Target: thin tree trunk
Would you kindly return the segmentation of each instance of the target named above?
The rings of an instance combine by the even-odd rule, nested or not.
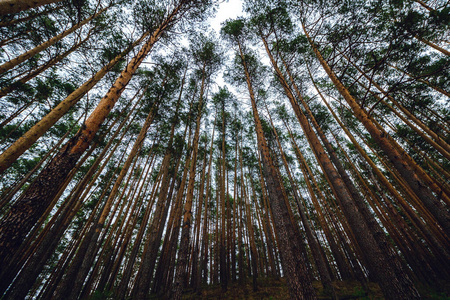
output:
[[[60,2],[63,0],[0,0],[0,15],[14,14],[15,13],[44,5],[52,3]]]
[[[449,198],[434,184],[433,186],[435,191],[440,191],[436,198],[427,186],[434,183],[422,180],[426,178],[426,174],[422,174],[417,173],[418,169],[412,164],[412,160],[409,156],[393,139],[388,137],[386,133],[381,131],[380,127],[376,126],[370,118],[340,81],[322,56],[317,47],[309,36],[303,23],[303,28],[313,50],[322,66],[340,93],[344,98],[352,109],[354,114],[365,127],[377,143],[383,150],[385,154],[421,201],[433,215],[446,232],[450,232],[450,217],[447,211],[438,198],[443,197]]]
[[[415,34],[414,37],[415,38],[423,43],[440,52],[446,55],[446,56],[450,56],[450,51],[447,50],[428,40],[424,38],[417,34]]]
[[[136,294],[139,299],[145,298],[148,293],[155,265],[165,220],[164,216],[166,215],[165,210],[166,207],[165,203],[167,196],[169,185],[169,165],[172,155],[172,145],[174,137],[175,127],[178,121],[178,112],[184,87],[185,77],[183,77],[176,107],[175,118],[171,128],[168,146],[163,162],[163,179],[158,201],[152,222],[148,230],[149,234],[149,238],[145,246],[147,250],[143,256],[139,272],[142,274],[136,284],[137,294]]]
[[[397,101],[376,82],[371,79],[360,67],[352,62],[347,56],[343,54],[347,61],[348,61],[368,80],[386,97],[406,115],[408,119],[404,117],[375,93],[373,94],[379,102],[385,105],[392,111],[413,130],[418,134],[426,141],[430,144],[444,156],[448,159],[450,159],[450,145],[447,144],[445,140],[434,132],[419,119]],[[409,121],[412,121],[431,137],[427,136]],[[374,108],[373,106],[368,113],[370,113]],[[362,85],[367,89],[367,86]],[[450,97],[450,94],[446,95]],[[429,138],[433,138],[433,140]]]
[[[207,284],[208,270],[208,247],[209,241],[208,226],[209,222],[208,215],[208,209],[209,209],[208,205],[210,189],[211,181],[211,169],[213,158],[212,154],[213,152],[214,139],[215,129],[214,125],[211,138],[211,142],[209,154],[209,162],[206,183],[207,188],[206,189],[205,207],[204,218],[204,224],[202,238],[203,246],[203,252],[202,259],[200,265],[203,274],[203,278],[202,280],[203,284]],[[216,124],[217,113],[215,119],[214,124]]]
[[[20,155],[21,155],[30,147],[50,128],[66,113],[93,87],[127,54],[149,34],[145,33],[129,47],[123,51],[113,59],[93,76],[69,95],[45,116],[16,141],[5,151],[0,156],[0,174],[2,173],[14,163]]]
[[[189,129],[188,143],[185,164],[182,176],[175,199],[174,206],[172,209],[166,232],[165,238],[158,265],[156,270],[155,277],[153,284],[153,292],[160,294],[165,293],[169,285],[168,280],[173,269],[172,259],[175,260],[175,251],[178,241],[179,231],[182,213],[182,200],[188,176],[187,175],[190,168],[191,148],[191,129],[188,121],[185,132],[185,139],[188,126]],[[134,295],[137,291],[133,291]]]
[[[249,198],[245,182],[247,181],[245,177],[242,183],[242,188],[243,198],[245,210],[244,210],[246,217],[248,234],[250,243],[251,262],[252,278],[253,291],[256,292],[258,289],[257,281],[258,275],[257,265],[258,263],[258,259],[255,241],[255,236],[251,216],[250,204],[247,202]],[[242,159],[242,152],[241,150],[239,159],[240,159],[241,172],[243,173],[242,168],[243,164]]]
[[[3,87],[0,91],[0,98],[5,96],[15,90],[20,88],[23,85],[49,68],[55,65],[76,50],[81,46],[89,39],[91,35],[91,30],[84,39],[74,45],[66,51],[50,60],[46,63],[37,69],[31,72],[25,76],[7,86]]]
[[[28,102],[24,104],[7,118],[3,121],[0,124],[0,130],[19,115],[33,104],[35,103],[34,98],[33,100]]]
[[[62,148],[60,152],[53,160],[48,167],[41,172],[38,178],[33,185],[29,187],[27,194],[22,200],[14,205],[7,216],[0,225],[0,264],[12,254],[20,245],[24,237],[37,219],[47,207],[50,201],[56,194],[62,182],[81,156],[84,151],[88,148],[96,133],[136,71],[140,64],[145,58],[153,46],[177,16],[178,12],[184,3],[176,7],[155,31],[148,41],[134,58],[130,62],[110,89],[97,106],[78,133]]]
[[[223,293],[227,291],[228,284],[227,279],[227,274],[228,266],[226,261],[225,238],[225,225],[226,209],[225,204],[227,201],[228,196],[225,192],[226,173],[225,140],[225,133],[226,129],[225,124],[225,113],[224,102],[222,102],[222,131],[221,156],[220,177],[220,195],[221,217],[221,226],[219,251],[220,261],[220,280]]]
[[[426,80],[421,77],[425,77],[428,75],[418,75],[416,76],[405,71],[394,65],[390,64],[388,64],[388,65],[401,73],[406,75],[411,78],[411,79],[416,80],[427,85],[436,91],[445,95],[448,97],[450,97],[450,92],[447,91],[440,87],[433,84],[427,80]]]
[[[206,173],[208,160],[208,156],[205,152],[202,166],[203,166],[202,172],[200,177],[199,198],[196,216],[195,221],[195,230],[196,234],[195,243],[193,247],[193,259],[192,263],[193,267],[192,276],[192,287],[197,293],[201,280],[201,265],[199,257],[201,252],[199,244],[200,244],[200,228],[202,211],[203,201],[205,204],[205,210],[207,206],[206,202],[208,199],[206,196],[206,201],[204,195],[206,179]],[[212,136],[212,143],[213,141],[215,127],[214,125]],[[212,161],[211,153],[212,149],[210,146],[210,153],[209,157]],[[206,152],[207,146],[207,142],[205,139],[205,150]],[[202,237],[205,238],[206,234]],[[204,221],[206,223],[206,217]]]
[[[263,162],[263,167],[269,192],[270,202],[274,216],[275,226],[278,238],[278,244],[281,254],[283,270],[289,287],[290,295],[292,299],[315,299],[316,297],[303,255],[299,255],[301,247],[298,239],[301,237],[295,235],[294,226],[290,220],[289,213],[285,203],[284,197],[275,167],[269,153],[269,150],[264,135],[262,126],[257,109],[250,77],[243,52],[239,43],[240,55],[246,78],[247,85],[251,100],[254,119],[255,123],[259,150],[261,154]]]
[[[185,270],[187,263],[190,238],[192,211],[192,205],[196,173],[196,169],[199,143],[202,112],[205,100],[204,95],[207,74],[205,72],[206,62],[205,60],[202,70],[202,79],[200,91],[195,131],[193,141],[193,147],[192,156],[190,162],[189,178],[184,208],[182,229],[180,246],[178,256],[176,272],[172,288],[171,299],[181,299],[182,294],[184,287],[184,283],[188,277]]]
[[[0,74],[2,74],[34,56],[35,55],[51,46],[59,41],[79,28],[83,26],[106,11],[110,6],[107,6],[96,13],[87,18],[73,26],[69,29],[57,35],[45,42],[7,62],[3,63],[0,67]],[[0,0],[0,11],[2,11],[1,7],[6,0]]]
[[[62,4],[59,5],[53,8],[49,8],[38,13],[30,14],[29,16],[21,18],[15,19],[8,21],[7,20],[0,22],[0,27],[6,27],[11,26],[18,23],[24,22],[49,13],[60,9],[64,7],[64,5],[60,5]]]

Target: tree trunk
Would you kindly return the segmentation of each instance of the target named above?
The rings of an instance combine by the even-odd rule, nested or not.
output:
[[[51,46],[65,37],[76,30],[103,13],[109,8],[109,6],[100,10],[96,13],[87,18],[73,26],[69,29],[59,34],[45,42],[7,62],[3,63],[0,67],[0,74],[2,74],[34,56],[35,55]],[[2,11],[1,6],[6,0],[0,0],[0,11]]]
[[[174,208],[173,206],[167,228],[164,242],[154,279],[152,292],[162,295],[161,294],[166,291],[169,285],[168,277],[170,277],[170,274],[174,267],[172,262],[175,258],[175,253],[174,253],[178,243],[179,229],[181,221],[182,211],[182,199],[184,192],[187,179],[187,175],[190,168],[191,148],[191,132],[190,125],[186,125],[185,135],[189,126],[189,133],[187,151],[183,173],[175,199]],[[133,290],[133,294],[137,293]]]
[[[50,255],[54,253],[55,249],[65,230],[69,225],[75,214],[81,206],[90,188],[106,165],[112,154],[119,144],[118,142],[109,156],[105,161],[98,171],[94,174],[101,161],[114,140],[133,112],[139,102],[137,102],[124,120],[119,126],[110,140],[82,180],[77,186],[69,197],[64,203],[64,210],[58,213],[54,216],[52,221],[47,224],[45,229],[41,234],[42,238],[40,242],[36,247],[33,254],[21,271],[19,282],[14,284],[19,294],[29,290],[44,266]],[[2,273],[1,281],[2,285],[10,282],[4,278]],[[22,298],[26,295],[21,294],[13,297],[16,298]],[[126,131],[126,129],[119,140],[121,141]],[[92,185],[86,186],[90,179]],[[11,274],[14,273],[10,271],[7,273]],[[6,268],[10,269],[11,267]]]
[[[34,78],[49,68],[55,65],[76,50],[86,42],[91,36],[91,32],[89,32],[87,36],[82,40],[74,45],[63,53],[53,58],[37,69],[31,72],[25,76],[18,80],[0,89],[0,98],[5,96],[11,92],[19,88],[23,85],[30,80]]]
[[[0,264],[12,254],[20,245],[29,230],[40,216],[45,210],[57,192],[67,175],[72,169],[84,151],[88,148],[96,133],[122,93],[140,64],[145,58],[155,43],[166,30],[176,16],[181,6],[177,6],[171,13],[155,31],[151,37],[134,58],[130,62],[110,89],[97,106],[78,133],[66,144],[48,166],[40,173],[38,178],[28,189],[25,196],[18,202],[13,205],[8,215],[0,225]]]
[[[302,255],[299,255],[301,249],[299,239],[300,237],[295,234],[294,227],[295,225],[291,223],[288,210],[286,206],[282,189],[275,167],[269,153],[269,149],[265,140],[262,126],[257,109],[249,72],[246,63],[245,58],[240,45],[239,46],[240,54],[252,105],[253,114],[255,123],[259,150],[262,156],[263,166],[270,198],[270,203],[274,216],[275,226],[278,238],[280,252],[283,269],[288,285],[290,293],[292,299],[316,299],[315,292]]]
[[[186,270],[190,238],[192,211],[192,206],[196,173],[196,169],[199,143],[201,119],[204,102],[204,92],[207,78],[207,74],[205,73],[206,63],[205,61],[202,70],[202,79],[200,91],[195,131],[194,135],[192,156],[190,161],[189,180],[186,194],[186,198],[184,208],[183,221],[180,246],[178,254],[177,266],[171,296],[172,299],[181,299],[182,294],[184,287],[184,283],[187,277]]]
[[[401,147],[391,138],[385,132],[381,131],[379,127],[375,125],[371,119],[337,77],[320,53],[317,47],[309,36],[304,25],[302,26],[312,48],[323,68],[336,87],[353,111],[355,116],[365,127],[389,159],[414,192],[419,197],[422,202],[433,215],[444,230],[444,232],[450,232],[450,216],[439,200],[440,197],[447,197],[442,191],[435,197],[427,186],[432,182],[424,182],[421,175],[416,172],[418,169],[411,165],[412,160],[404,150],[400,151]],[[436,190],[440,190],[437,186]]]
[[[60,4],[54,8],[49,8],[37,13],[31,14],[28,16],[21,18],[11,20],[7,20],[0,22],[0,27],[6,27],[11,26],[18,23],[25,22],[29,20],[33,19],[39,16],[48,14],[49,13],[60,9],[64,7],[64,5],[62,4]],[[14,1],[16,0],[11,0]],[[55,0],[58,1],[60,0]]]
[[[0,3],[0,16],[3,15],[18,13],[18,12],[26,10],[48,4],[53,3],[60,2],[63,0],[1,0]]]
[[[330,159],[326,154],[316,135],[313,131],[306,117],[301,110],[292,93],[289,86],[285,80],[281,71],[278,67],[269,49],[267,42],[263,39],[266,50],[273,66],[299,121],[323,171],[330,182],[344,212],[347,220],[350,223],[352,231],[356,237],[358,242],[369,265],[370,271],[380,284],[386,297],[399,297],[396,299],[410,299],[418,296],[417,292],[412,284],[402,285],[396,276],[394,270],[390,268],[387,259],[377,244],[372,234],[373,234],[360,212],[355,206],[354,200],[347,189],[344,182],[333,165]]]
[[[145,33],[129,47],[123,51],[113,59],[93,76],[69,95],[45,116],[9,147],[5,152],[0,155],[0,174],[2,173],[14,163],[20,155],[21,155],[28,149],[49,129],[93,87],[127,54],[149,34]]]
[[[278,135],[277,131],[276,131],[269,111],[266,104],[266,109],[268,113],[269,118],[279,149],[283,163],[289,179],[292,186],[294,197],[297,203],[299,212],[305,231],[307,238],[312,254],[315,263],[317,268],[326,293],[331,295],[333,299],[338,299],[331,280],[331,276],[326,266],[325,259],[322,255],[320,248],[321,247],[312,230],[309,221],[306,216],[304,207],[297,194],[297,189],[293,178],[281,144]]]

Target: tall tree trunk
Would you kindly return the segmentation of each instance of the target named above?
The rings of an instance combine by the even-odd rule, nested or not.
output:
[[[208,195],[206,195],[206,200],[204,196],[205,188],[205,184],[207,185],[206,190],[208,191],[209,187],[206,178],[207,162],[208,164],[208,171],[210,171],[209,166],[211,165],[208,161],[208,155],[206,154],[207,144],[207,140],[205,140],[205,151],[203,163],[203,167],[201,175],[199,191],[199,198],[196,216],[195,220],[196,236],[193,252],[193,260],[192,283],[192,287],[196,292],[199,291],[201,279],[201,264],[202,260],[200,258],[201,249],[200,248],[200,235],[201,227],[200,229],[203,202],[205,202],[205,211],[207,208]],[[213,161],[212,160],[212,153],[215,129],[215,125],[214,125],[211,139],[211,143],[209,155],[209,162]],[[206,214],[204,220],[204,224],[206,227]],[[204,234],[202,240],[206,238],[206,234]]]
[[[286,94],[306,136],[320,165],[331,184],[341,206],[362,251],[364,256],[368,263],[371,274],[377,279],[386,297],[393,297],[399,299],[410,299],[418,297],[418,293],[411,281],[401,282],[395,273],[396,270],[391,268],[388,262],[388,256],[379,248],[373,235],[374,233],[369,227],[360,210],[355,205],[356,199],[353,198],[340,175],[335,168],[332,162],[326,153],[317,136],[312,129],[306,117],[301,110],[290,88],[270,51],[267,41],[261,34],[266,51],[276,72],[278,78]]]
[[[252,221],[251,215],[250,204],[246,202],[249,201],[249,196],[247,192],[246,184],[244,183],[248,180],[244,179],[242,183],[242,193],[243,195],[242,199],[244,202],[243,204],[245,208],[244,210],[246,217],[247,227],[250,244],[251,261],[252,279],[253,291],[257,292],[258,288],[257,282],[258,274],[257,266],[258,262],[258,258],[255,241],[255,236]],[[240,159],[241,173],[243,173],[242,168],[243,168],[242,155],[242,150],[239,159]]]
[[[169,274],[173,269],[172,258],[175,259],[175,250],[178,243],[179,229],[181,221],[182,211],[182,200],[186,184],[188,172],[190,168],[191,150],[191,133],[190,122],[188,121],[185,132],[185,137],[189,126],[188,144],[187,148],[184,168],[182,177],[179,183],[178,189],[169,219],[164,242],[157,268],[155,273],[152,292],[162,295],[162,293],[166,292],[169,284],[168,281]]]
[[[202,237],[203,249],[203,253],[200,265],[201,270],[202,274],[202,280],[203,284],[207,284],[208,272],[208,246],[210,238],[209,239],[210,234],[208,232],[208,223],[209,225],[208,212],[209,208],[208,204],[210,197],[209,198],[211,183],[211,168],[213,159],[212,155],[213,151],[214,141],[215,127],[214,125],[213,130],[211,137],[211,142],[209,154],[209,162],[206,183],[207,188],[206,189],[205,207],[204,218],[204,223]],[[215,119],[214,124],[216,123],[217,114]]]
[[[328,153],[334,165],[354,200],[355,203],[367,223],[368,227],[373,235],[383,253],[385,254],[388,260],[388,264],[393,268],[398,279],[407,289],[414,288],[412,282],[403,268],[400,259],[389,244],[382,229],[378,224],[368,207],[365,205],[364,200],[359,191],[357,190],[333,148],[317,122],[313,114],[308,105],[301,95],[299,90],[286,65],[286,70],[290,76],[291,82],[309,117]]]
[[[91,265],[96,253],[94,250],[97,246],[99,236],[105,224],[106,219],[110,213],[111,208],[121,186],[122,182],[131,166],[133,161],[137,161],[136,157],[138,156],[148,130],[153,121],[158,109],[160,103],[163,99],[157,99],[153,105],[130,152],[127,159],[122,167],[121,171],[109,195],[100,217],[98,221],[95,225],[95,232],[89,242],[90,244],[86,255],[84,256],[82,265],[90,266]],[[77,275],[74,285],[72,287],[72,292],[70,298],[77,298],[76,292],[81,291],[82,284],[86,275],[80,270]]]
[[[277,260],[276,249],[276,242],[275,244],[276,233],[274,237],[271,224],[272,224],[270,216],[274,217],[273,216],[270,208],[269,203],[268,197],[263,176],[263,170],[261,165],[261,161],[262,160],[258,159],[259,175],[259,180],[262,192],[263,206],[262,210],[264,211],[263,216],[264,214],[264,220],[263,224],[266,229],[267,244],[269,255],[269,262],[271,266],[271,275],[276,278],[280,276],[279,268],[279,264]],[[242,143],[242,136],[241,141]]]
[[[319,221],[327,239],[331,249],[332,254],[335,258],[338,269],[342,279],[346,280],[349,279],[353,279],[353,276],[350,270],[347,262],[343,253],[331,232],[330,228],[323,212],[323,207],[320,205],[312,186],[311,181],[314,185],[320,198],[322,203],[325,204],[325,197],[319,187],[312,172],[302,154],[296,142],[288,125],[284,121],[284,124],[288,131],[294,151],[298,159],[308,191],[318,216]]]
[[[166,216],[167,201],[168,201],[167,197],[170,181],[169,168],[173,150],[173,142],[175,130],[175,127],[178,121],[178,113],[181,101],[185,79],[186,72],[185,73],[181,85],[179,96],[177,102],[175,114],[170,133],[168,145],[163,161],[162,170],[163,168],[162,182],[154,215],[151,225],[149,226],[148,233],[149,236],[145,246],[146,251],[143,256],[141,263],[140,272],[144,275],[139,276],[136,283],[137,295],[138,298],[145,298],[149,291],[155,264],[162,235]]]
[[[189,180],[186,194],[186,198],[184,208],[182,229],[180,246],[178,254],[177,266],[171,296],[172,299],[180,299],[184,288],[184,284],[187,278],[186,269],[188,254],[190,239],[192,212],[192,206],[196,173],[196,169],[199,144],[201,119],[204,102],[206,102],[204,98],[204,94],[207,77],[205,72],[206,62],[205,62],[202,69],[202,79],[200,91],[195,131],[193,141],[193,147],[192,156],[190,161]]]
[[[74,91],[62,101],[53,109],[3,152],[0,156],[0,174],[2,173],[14,163],[20,155],[21,155],[28,149],[49,129],[93,87],[127,54],[149,34],[145,33],[130,46],[119,54],[93,76]]]
[[[302,203],[297,194],[297,189],[293,178],[281,144],[279,139],[278,134],[275,128],[269,111],[265,103],[269,118],[279,149],[284,166],[293,189],[293,194],[298,206],[298,210],[304,227],[307,238],[312,254],[314,260],[317,268],[326,293],[331,295],[333,299],[337,299],[336,293],[332,284],[330,272],[329,274],[325,261],[325,257],[323,257],[320,249],[321,247],[312,230],[308,219],[305,213],[305,209]]]
[[[109,149],[115,139],[134,111],[139,101],[137,102],[127,116],[118,127],[108,143],[99,155],[94,163],[81,181],[77,186],[69,197],[64,203],[63,210],[57,213],[49,223],[41,234],[42,238],[35,250],[33,254],[24,266],[19,277],[19,281],[14,284],[16,290],[20,293],[25,292],[29,290],[44,266],[45,263],[53,253],[65,230],[69,226],[70,222],[78,211],[91,187],[102,171],[119,145],[119,143],[116,144],[98,171],[94,174],[106,153]],[[13,275],[13,271],[9,271],[0,277],[1,285],[9,283],[8,279],[3,276]],[[26,295],[20,294],[15,296],[12,295],[13,298],[22,298]],[[127,129],[118,140],[122,141]],[[12,270],[11,266],[5,267],[6,270]],[[86,186],[89,180],[92,181],[90,185]],[[0,288],[0,293],[4,289]],[[112,129],[114,124],[110,125]]]
[[[130,62],[110,89],[97,106],[78,133],[63,147],[59,153],[45,169],[41,171],[37,180],[28,189],[25,196],[18,202],[13,205],[8,215],[0,225],[0,264],[8,258],[19,247],[27,233],[48,206],[60,187],[67,175],[73,168],[81,155],[89,146],[95,135],[136,71],[140,64],[145,58],[153,46],[165,31],[172,23],[182,6],[180,3],[168,16],[157,29],[135,57]]]
[[[223,293],[227,291],[228,283],[227,281],[228,279],[227,273],[228,267],[226,260],[225,235],[226,204],[228,196],[225,191],[226,177],[226,165],[225,142],[225,133],[226,129],[225,124],[225,111],[224,102],[222,102],[222,131],[221,156],[220,177],[220,195],[221,217],[221,224],[219,252],[220,260],[220,280]]]
[[[336,87],[353,111],[355,116],[365,127],[389,159],[414,192],[419,197],[422,202],[433,215],[444,230],[444,232],[450,232],[450,215],[440,202],[439,198],[444,197],[449,198],[434,182],[435,191],[440,191],[435,198],[428,186],[433,184],[433,182],[423,181],[426,177],[426,174],[418,173],[419,170],[415,167],[411,158],[398,144],[377,126],[375,125],[370,117],[360,106],[356,100],[341,82],[322,56],[316,45],[308,34],[304,24],[302,24],[305,33],[312,48],[323,68]]]
[[[288,285],[290,293],[292,299],[315,299],[316,297],[303,255],[299,255],[301,249],[299,239],[300,237],[295,234],[294,226],[291,222],[288,210],[286,206],[284,197],[281,185],[267,146],[257,108],[250,77],[243,52],[240,43],[239,46],[240,55],[246,78],[247,85],[250,96],[256,129],[258,143],[258,147],[262,157],[264,174],[266,178],[267,186],[269,193],[270,203],[274,216],[275,226],[278,238],[280,252],[283,269]]]
[[[34,56],[35,55],[51,46],[87,23],[100,15],[107,10],[111,6],[107,6],[96,13],[87,18],[73,26],[69,29],[59,34],[45,42],[7,62],[3,63],[0,67],[0,74],[2,74]],[[6,0],[1,0],[0,5]]]

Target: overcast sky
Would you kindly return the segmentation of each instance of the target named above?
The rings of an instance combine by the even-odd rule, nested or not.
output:
[[[220,4],[215,18],[211,20],[211,25],[213,29],[218,33],[216,34],[220,34],[220,30],[222,26],[221,23],[228,19],[233,18],[233,19],[239,16],[243,16],[242,7],[242,1],[240,0],[231,0],[227,1]]]

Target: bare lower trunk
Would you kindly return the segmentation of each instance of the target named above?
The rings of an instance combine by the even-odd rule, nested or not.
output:
[[[52,3],[60,2],[63,0],[38,0],[40,1],[32,0],[0,0],[0,15],[14,14],[15,13],[44,5]]]
[[[308,34],[304,26],[305,35],[306,34],[313,50],[320,62],[322,66],[338,90],[347,102],[353,111],[354,115],[364,126],[384,152],[394,166],[410,187],[425,206],[433,215],[444,230],[444,232],[450,232],[450,218],[449,214],[438,198],[449,197],[441,190],[437,187],[435,182],[430,182],[428,176],[416,166],[412,159],[397,143],[377,126],[372,121],[370,117],[360,106],[350,93],[340,81],[322,56],[317,47],[311,39]],[[429,187],[432,186],[438,194],[437,197],[434,196]],[[423,179],[427,180],[425,183]]]

